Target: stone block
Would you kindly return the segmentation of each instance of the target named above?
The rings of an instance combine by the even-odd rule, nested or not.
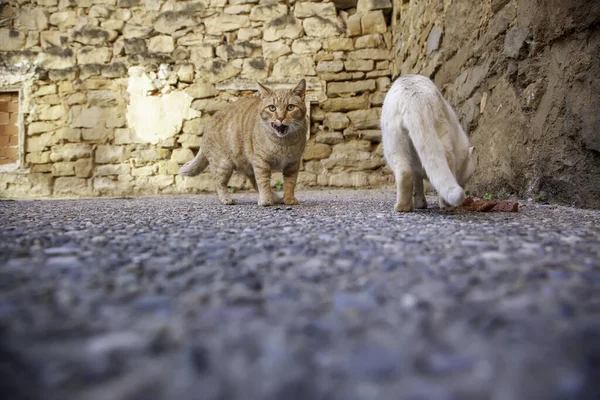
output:
[[[286,5],[278,3],[269,3],[265,4],[259,5],[252,7],[250,14],[250,21],[269,21],[285,15],[288,13],[288,8]]]
[[[286,55],[290,54],[292,51],[290,47],[283,41],[277,41],[273,42],[263,42],[262,48],[263,50],[263,56],[270,59],[279,58]]]
[[[91,107],[79,106],[78,105],[72,107],[70,111],[71,127],[76,128],[91,128],[100,125],[102,118],[102,108],[95,106]]]
[[[53,194],[56,196],[91,196],[92,192],[88,184],[87,178],[85,179],[74,177],[57,177],[54,182],[54,189]]]
[[[334,145],[339,144],[344,142],[344,137],[342,133],[337,131],[319,131],[315,137],[316,143],[322,143],[330,145]]]
[[[315,54],[321,49],[322,45],[320,40],[314,39],[305,38],[295,39],[292,45],[292,51],[297,54]]]
[[[165,35],[157,35],[159,36],[152,37],[149,41],[148,46],[148,50],[153,53],[170,53],[174,51],[175,47],[175,43],[173,37]]]
[[[290,56],[279,60],[275,65],[273,69],[273,77],[281,78],[299,76],[313,76],[317,74],[314,68],[314,63],[311,58],[307,57]]]
[[[387,30],[387,26],[382,10],[376,11],[371,11],[364,14],[361,19],[361,29],[363,35],[379,33],[385,33]]]
[[[323,143],[316,143],[313,141],[309,141],[306,145],[305,150],[303,154],[303,159],[307,161],[310,160],[316,160],[323,159],[329,157],[332,152],[331,146]]]
[[[52,176],[74,176],[75,174],[75,162],[55,162],[52,166]]]
[[[128,153],[124,146],[106,145],[98,145],[98,146],[95,152],[95,162],[99,164],[113,164],[122,162],[128,158]]]
[[[0,30],[0,51],[9,51],[18,50],[22,49],[25,45],[27,37],[25,33],[17,30],[4,28]]]
[[[354,49],[353,40],[352,38],[337,37],[339,38],[333,38],[327,39],[323,41],[323,49],[329,51],[348,51]]]
[[[291,15],[285,15],[266,23],[264,32],[263,33],[263,40],[269,42],[276,41],[283,38],[294,39],[300,37],[303,32],[303,27],[300,20]]]
[[[333,61],[322,61],[318,62],[316,69],[317,72],[322,73],[324,72],[329,73],[339,72],[343,70],[344,68],[344,62],[340,60],[335,60]]]
[[[52,150],[49,155],[50,160],[54,162],[63,161],[73,161],[77,160],[81,158],[87,158],[91,157],[92,152],[92,148],[90,144],[82,143],[68,143],[60,145],[53,146]]]
[[[238,15],[220,14],[219,16],[213,17],[208,18],[203,21],[205,25],[207,33],[217,35],[227,32],[235,31],[241,28],[248,27],[250,26],[250,21],[249,16],[243,15]]]
[[[374,61],[367,59],[349,59],[345,61],[344,60],[344,64],[346,71],[372,71],[374,66]]]
[[[160,14],[159,14],[154,23],[154,30],[160,33],[167,34],[171,34],[176,31],[186,27],[193,27],[197,26],[199,22],[196,19],[193,14],[186,12],[182,12],[166,11]]]
[[[368,108],[369,104],[368,96],[361,96],[359,97],[339,98],[329,99],[323,102],[322,105],[323,110],[330,112],[338,111],[339,112],[355,110]]]
[[[48,122],[31,122],[27,127],[27,134],[31,136],[36,135],[47,132],[52,131],[56,129],[56,125],[52,123]]]
[[[378,48],[384,44],[381,34],[377,33],[373,33],[356,38],[354,45],[354,49],[374,48]]]
[[[339,36],[345,32],[343,26],[341,22],[338,18],[332,17],[328,18],[319,16],[320,17],[311,17],[303,20],[302,25],[304,29],[306,35],[309,36],[321,38],[325,38],[335,36]]]
[[[171,160],[176,162],[179,164],[184,164],[194,158],[194,154],[192,152],[189,148],[180,148],[178,149],[174,149],[171,156]]]
[[[346,114],[342,113],[326,113],[325,118],[323,122],[324,126],[332,130],[342,130],[348,127],[350,123],[350,121]]]
[[[18,10],[17,24],[16,26],[20,28],[24,28],[28,30],[37,31],[43,31],[47,29],[49,25],[49,17],[48,13],[45,9],[41,8],[35,8],[23,7]]]
[[[376,90],[376,85],[374,80],[363,80],[361,81],[332,82],[327,84],[327,96],[333,97],[345,94],[356,94],[361,93],[367,91],[372,92]]]

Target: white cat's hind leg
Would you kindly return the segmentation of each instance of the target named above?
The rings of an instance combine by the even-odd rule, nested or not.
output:
[[[412,169],[408,162],[402,159],[398,158],[391,165],[395,177],[397,198],[395,208],[396,212],[406,212],[413,211],[413,195],[412,197],[414,177]]]
[[[427,201],[425,197],[424,191],[424,187],[423,176],[420,174],[414,174],[413,191],[413,203],[415,209],[426,209],[428,205],[427,206]]]

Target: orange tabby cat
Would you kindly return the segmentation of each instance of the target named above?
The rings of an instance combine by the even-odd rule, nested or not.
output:
[[[306,142],[307,125],[305,120],[306,108],[304,100],[306,84],[303,79],[293,90],[272,90],[258,83],[260,96],[239,99],[214,115],[204,134],[201,148],[195,158],[182,166],[179,175],[196,176],[210,164],[212,174],[215,180],[217,194],[222,204],[235,204],[226,187],[234,170],[249,178],[253,186],[259,193],[258,205],[269,206],[282,200],[270,188],[271,171],[280,169],[283,173],[284,185],[283,204],[292,205],[299,203],[294,194],[300,163]]]

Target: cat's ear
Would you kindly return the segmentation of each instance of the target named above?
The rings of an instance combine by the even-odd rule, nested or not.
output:
[[[293,90],[293,93],[298,96],[302,99],[304,99],[305,95],[306,87],[306,82],[303,78]]]
[[[273,94],[272,90],[267,87],[263,85],[259,82],[257,82],[259,91],[262,96],[268,96]]]
[[[469,147],[469,155],[472,155],[475,148],[476,147],[473,146]]]

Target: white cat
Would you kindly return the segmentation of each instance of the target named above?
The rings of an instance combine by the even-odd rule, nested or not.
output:
[[[469,146],[468,138],[451,106],[444,98],[433,82],[426,77],[418,75],[407,75],[397,79],[385,97],[381,117],[382,139],[385,158],[395,176],[397,192],[397,199],[395,210],[401,212],[411,211],[415,208],[428,208],[424,193],[423,179],[428,179],[438,193],[440,207],[445,209],[462,204],[465,198],[463,187],[474,172],[475,164],[472,154],[473,148]]]

